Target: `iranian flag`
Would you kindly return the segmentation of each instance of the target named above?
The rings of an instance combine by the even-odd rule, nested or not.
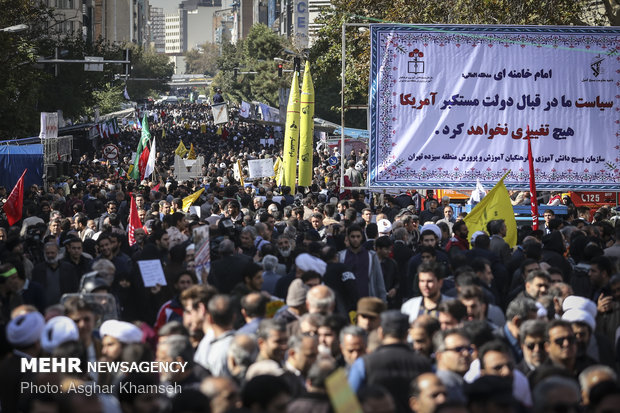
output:
[[[136,243],[134,234],[135,230],[139,228],[144,228],[139,218],[138,214],[137,207],[134,197],[132,193],[130,204],[130,214],[128,226],[128,240],[130,247]]]
[[[22,216],[23,202],[24,190],[24,176],[28,169],[25,169],[3,206],[3,209],[6,214],[8,222],[10,226],[21,220]]]
[[[149,177],[153,172],[155,168],[156,156],[156,139],[154,136],[153,141],[150,150],[150,151],[145,168],[144,175],[143,173],[142,179],[145,179]],[[147,152],[146,150],[143,152]]]
[[[139,158],[139,165],[138,163],[139,171],[139,179],[140,181],[144,179],[145,179],[145,175],[148,163],[150,156],[150,150],[148,146],[146,146],[143,150]]]
[[[141,137],[137,149],[136,153],[136,157],[134,161],[134,167],[132,171],[130,176],[132,179],[139,180],[143,179],[144,173],[148,159],[149,155],[149,144],[151,136],[149,131],[148,126],[147,114],[145,112],[142,123],[142,128]]]

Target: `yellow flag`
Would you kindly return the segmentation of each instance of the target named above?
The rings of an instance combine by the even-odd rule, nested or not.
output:
[[[129,167],[126,175],[127,179],[131,179],[131,174],[133,170],[134,166],[135,165],[129,165]]]
[[[344,368],[339,368],[326,378],[325,383],[325,387],[335,413],[362,413],[362,408],[358,399],[349,384],[346,375]]]
[[[222,128],[218,126],[217,131],[216,129],[216,134],[218,135],[222,135]]]
[[[279,186],[283,185],[282,180],[283,182],[283,175],[284,167],[282,159],[279,157],[277,157],[276,161],[274,164],[274,177],[276,181],[276,184]]]
[[[515,247],[517,239],[517,227],[513,209],[508,191],[503,182],[509,171],[500,180],[472,210],[464,219],[470,235],[477,231],[482,231],[487,232],[487,223],[493,220],[504,219],[507,229],[507,234],[504,238],[510,247]]]
[[[279,157],[277,157],[274,163],[273,169],[274,171],[274,175],[271,177],[276,177],[280,168],[281,164],[281,158]]]
[[[241,161],[239,160],[237,160],[236,167],[238,171],[239,179],[241,186],[244,187],[243,169],[242,168]]]
[[[163,129],[162,130],[162,136],[161,136],[163,140],[166,136],[166,132],[165,128]]]
[[[299,140],[300,108],[300,97],[298,73],[294,71],[287,108],[287,113],[285,135],[283,152],[284,170],[284,175],[283,184],[290,187],[294,193],[295,189]]]
[[[179,143],[179,144],[174,153],[182,158],[188,151],[184,144],[183,143],[181,139]]]
[[[204,191],[204,187],[198,191],[184,198],[183,199],[183,204],[182,208],[184,212],[188,212],[190,207],[200,196]]]
[[[311,186],[313,171],[313,140],[314,124],[313,120],[314,110],[314,89],[310,69],[309,61],[306,62],[303,78],[303,82],[300,101],[300,127],[299,160],[299,185],[306,187]]]
[[[193,146],[193,143],[190,144],[190,149],[188,154],[187,159],[192,160],[197,158],[195,150]]]

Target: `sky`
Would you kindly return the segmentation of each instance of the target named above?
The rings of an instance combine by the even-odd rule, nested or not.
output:
[[[149,4],[155,7],[164,8],[164,13],[172,13],[176,11],[180,2],[180,0],[149,0]]]

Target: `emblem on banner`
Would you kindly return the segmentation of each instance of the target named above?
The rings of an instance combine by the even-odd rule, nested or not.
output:
[[[411,52],[409,52],[409,57],[414,59],[408,62],[408,73],[420,74],[425,72],[425,61],[421,60],[424,56],[423,52],[416,48]]]
[[[598,77],[601,73],[601,63],[603,62],[604,58],[603,58],[599,55],[597,55],[593,60],[590,66],[594,77]]]

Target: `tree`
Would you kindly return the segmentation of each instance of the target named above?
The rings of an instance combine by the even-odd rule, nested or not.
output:
[[[312,47],[310,56],[316,67],[315,71],[316,115],[340,124],[341,54],[341,35],[343,22],[354,23],[393,22],[415,24],[499,24],[526,25],[561,25],[608,24],[613,15],[602,15],[590,9],[586,1],[564,0],[454,0],[442,2],[423,0],[332,0],[332,7],[322,14],[319,21],[325,25],[320,29],[317,42]],[[345,105],[362,104],[368,101],[368,88],[370,53],[369,31],[361,31],[356,27],[349,27],[347,31],[346,44],[346,74]],[[356,111],[347,114],[347,125],[366,128],[366,114]]]
[[[105,114],[117,111],[121,106],[124,101],[123,93],[125,87],[121,84],[115,84],[109,83],[93,92],[93,97],[96,102],[96,105],[99,109],[101,114]]]
[[[186,72],[192,74],[203,74],[207,76],[215,76],[218,69],[217,60],[220,54],[220,50],[218,46],[212,43],[206,42],[197,49],[192,49],[185,54],[186,68]]]
[[[174,72],[174,64],[169,61],[167,56],[155,53],[154,49],[144,49],[135,45],[131,45],[130,48],[132,56],[132,68],[131,75],[127,83],[128,93],[133,100],[141,100],[164,92],[169,89],[167,83]],[[155,80],[138,80],[140,79],[157,79]],[[136,77],[136,81],[131,79]]]
[[[279,57],[284,47],[282,38],[276,34],[267,26],[263,24],[257,24],[252,27],[247,37],[242,44],[242,46],[246,63],[263,60],[273,61],[273,57]]]
[[[94,92],[105,88],[107,83],[114,81],[114,76],[122,71],[121,65],[104,65],[102,72],[84,70],[84,64],[78,63],[71,63],[67,64],[59,64],[55,75],[48,78],[40,95],[38,107],[39,111],[46,111],[53,112],[61,108],[65,117],[74,118],[87,114],[92,113],[92,107],[99,103]],[[100,56],[107,60],[120,60],[124,54],[122,49],[117,45],[113,45],[101,40],[91,43],[84,41],[80,35],[72,37],[63,37],[49,43],[40,49],[44,56],[53,56],[55,47],[59,50],[59,58],[67,60],[80,60],[87,56]],[[47,69],[55,69],[50,64]]]
[[[213,87],[220,87],[228,99],[238,103],[243,100],[248,101],[255,100],[263,102],[273,106],[278,106],[279,94],[280,87],[288,87],[286,80],[278,78],[274,58],[284,58],[283,50],[287,47],[291,47],[284,40],[265,25],[259,24],[252,27],[247,37],[235,45],[229,44],[223,46],[221,55],[217,62],[219,71],[214,80]],[[233,71],[236,67],[239,73],[235,80]],[[255,74],[245,74],[241,72],[258,72]]]
[[[100,56],[107,60],[122,60],[125,50],[119,45],[102,41],[86,42],[79,32],[72,36],[60,31],[65,19],[64,15],[38,1],[2,0],[2,12],[0,16],[0,28],[24,24],[28,25],[28,29],[18,33],[0,32],[0,61],[3,71],[0,82],[0,138],[35,136],[39,130],[39,113],[44,111],[51,112],[62,110],[65,117],[74,118],[91,113],[94,104],[113,110],[119,109],[122,95],[122,80],[115,79],[115,75],[123,72],[121,64],[105,64],[103,72],[86,72],[82,63],[36,64],[40,58],[51,59],[58,53],[60,59],[83,60],[85,56]],[[166,82],[174,70],[165,57],[132,45],[134,71],[131,76],[161,79],[140,84],[129,81],[128,88],[131,96],[138,99],[153,93],[152,89],[164,91],[167,87]]]
[[[27,24],[29,29],[18,33],[0,32],[0,66],[3,72],[0,80],[0,138],[32,136],[34,130],[39,127],[37,106],[40,92],[46,79],[50,76],[33,65],[37,59],[39,39],[46,35],[45,24],[51,17],[51,10],[37,2],[18,0],[3,0],[0,16],[0,29],[20,24]]]

